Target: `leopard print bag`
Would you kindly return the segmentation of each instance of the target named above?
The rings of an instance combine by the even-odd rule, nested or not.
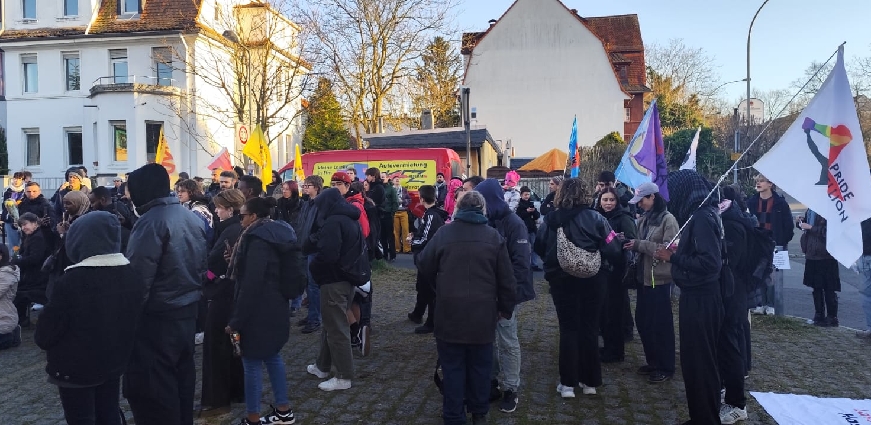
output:
[[[557,228],[557,258],[561,269],[570,275],[581,278],[589,278],[595,276],[599,271],[601,267],[601,256],[599,251],[595,251],[591,252],[579,247],[567,238],[562,227]]]

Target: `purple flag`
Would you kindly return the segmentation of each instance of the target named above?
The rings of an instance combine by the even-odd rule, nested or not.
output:
[[[657,103],[655,102],[649,107],[652,109],[651,120],[639,151],[634,155],[634,159],[643,167],[649,170],[651,179],[660,189],[660,193],[667,202],[669,199],[667,180],[668,170],[664,150],[664,146]]]

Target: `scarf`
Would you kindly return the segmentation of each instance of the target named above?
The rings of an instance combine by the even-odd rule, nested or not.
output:
[[[454,218],[455,221],[460,221],[473,224],[484,224],[488,223],[488,219],[484,214],[482,208],[468,207],[459,210],[455,215]]]
[[[88,197],[85,193],[81,191],[73,190],[64,195],[63,199],[71,202],[74,208],[74,212],[71,214],[74,218],[82,215],[86,213],[90,208],[90,202]]]
[[[268,218],[259,218],[254,222],[243,230],[234,245],[229,263],[229,267],[226,276],[235,281],[237,277],[237,271],[240,264],[241,260],[245,255],[242,243],[248,233],[267,222],[271,222],[272,220]]]
[[[7,188],[13,192],[19,193],[22,193],[25,187],[23,180],[22,180],[21,184],[17,186],[14,185],[10,183],[9,187]]]

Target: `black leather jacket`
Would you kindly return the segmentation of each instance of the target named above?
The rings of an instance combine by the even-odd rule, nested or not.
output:
[[[602,268],[609,271],[613,263],[622,259],[622,248],[606,218],[593,209],[585,207],[577,207],[570,210],[557,210],[547,215],[542,225],[539,229],[534,248],[536,253],[544,259],[545,278],[549,280],[555,277],[568,276],[560,267],[557,257],[557,228],[563,227],[566,237],[577,246],[588,251],[599,251],[602,258]]]
[[[144,314],[174,317],[180,311],[196,313],[196,309],[182,309],[199,301],[201,294],[201,280],[206,270],[207,244],[203,221],[180,204],[177,197],[166,197],[157,199],[137,209],[142,213],[132,229],[126,254],[137,274],[143,277],[146,283]]]

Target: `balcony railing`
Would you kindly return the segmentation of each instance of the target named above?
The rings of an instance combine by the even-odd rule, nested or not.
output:
[[[156,94],[172,95],[179,94],[180,90],[177,80],[165,77],[125,75],[123,76],[106,76],[97,78],[93,83],[90,92],[92,97],[101,93],[128,92],[138,92]]]

